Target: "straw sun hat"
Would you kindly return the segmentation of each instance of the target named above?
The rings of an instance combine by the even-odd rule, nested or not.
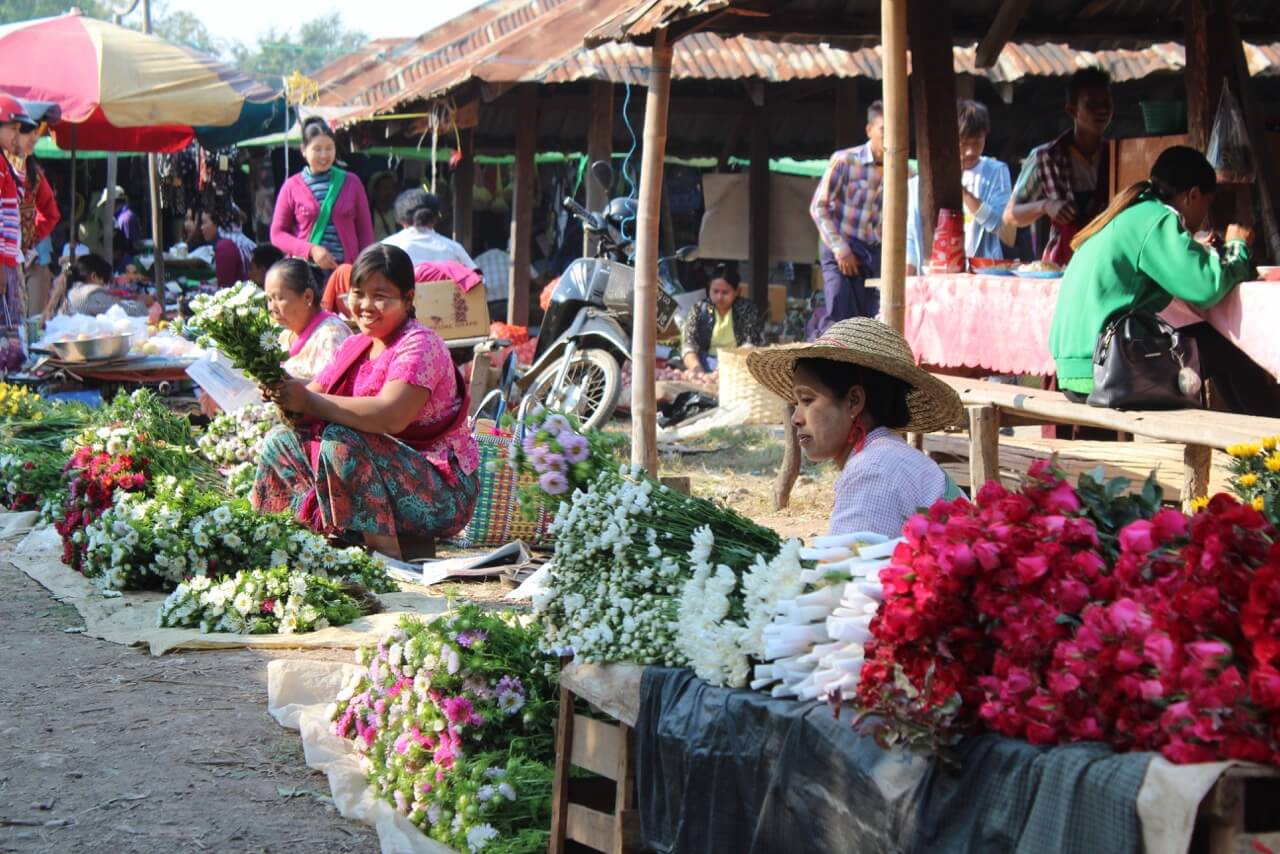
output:
[[[883,323],[867,318],[852,318],[835,323],[818,339],[811,343],[799,343],[754,350],[747,356],[747,367],[757,381],[785,400],[792,402],[795,364],[799,359],[815,358],[854,364],[900,379],[910,387],[907,398],[910,420],[902,429],[921,433],[934,431],[959,424],[964,413],[959,396],[953,389],[917,366],[909,346],[901,334]]]

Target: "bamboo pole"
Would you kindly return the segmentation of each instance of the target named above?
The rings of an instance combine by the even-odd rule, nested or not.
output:
[[[655,371],[656,318],[658,279],[658,248],[663,177],[663,161],[666,141],[672,55],[673,51],[665,32],[659,31],[653,46],[643,134],[643,150],[638,203],[634,326],[632,342],[632,464],[644,467],[654,477],[657,473]]]
[[[907,0],[881,0],[883,64],[884,137],[884,189],[881,284],[881,311],[884,322],[901,332],[905,321],[905,256],[909,137],[906,22]]]

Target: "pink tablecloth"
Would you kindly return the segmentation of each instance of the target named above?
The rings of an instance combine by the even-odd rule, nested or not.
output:
[[[1051,374],[1056,371],[1048,349],[1049,333],[1058,293],[1058,281],[995,276],[935,275],[907,279],[905,334],[919,362],[940,367],[980,368],[1000,374]],[[1280,283],[1255,281],[1240,284],[1221,303],[1208,311],[1205,319],[1267,371],[1280,378],[1280,337],[1273,328],[1280,316]],[[1176,301],[1163,316],[1177,327],[1200,321],[1201,317],[1184,304]]]

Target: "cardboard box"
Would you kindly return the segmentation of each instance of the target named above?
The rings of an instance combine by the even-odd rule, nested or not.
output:
[[[465,293],[452,281],[417,283],[414,302],[417,320],[435,331],[445,340],[487,336],[490,322],[485,287],[478,285]]]

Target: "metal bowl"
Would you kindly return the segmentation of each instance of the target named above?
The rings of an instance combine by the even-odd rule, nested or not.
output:
[[[97,338],[56,342],[51,342],[49,346],[59,360],[66,362],[87,362],[102,361],[124,357],[131,349],[132,332]]]

